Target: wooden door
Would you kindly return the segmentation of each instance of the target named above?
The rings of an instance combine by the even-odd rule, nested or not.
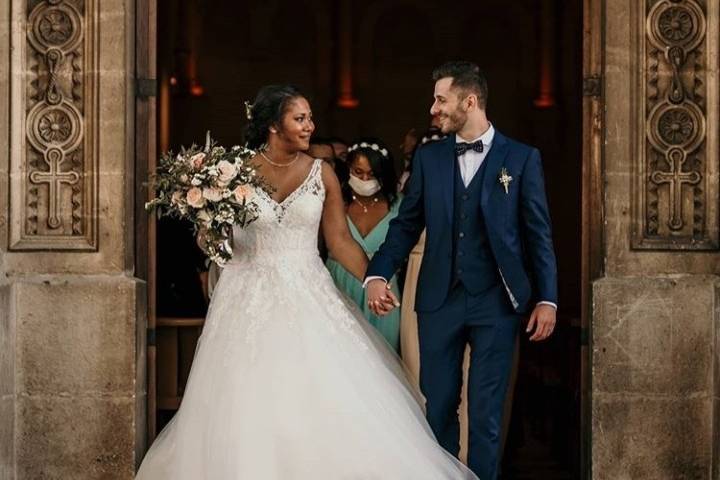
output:
[[[156,367],[155,328],[156,321],[155,308],[155,290],[156,224],[154,216],[150,216],[145,212],[144,205],[152,196],[148,187],[148,173],[155,169],[157,156],[157,115],[156,91],[157,9],[156,0],[136,0],[136,48],[135,81],[136,103],[135,148],[135,196],[136,200],[135,215],[136,240],[135,245],[136,275],[147,281],[147,423],[148,445],[153,441],[156,435]]]
[[[591,437],[592,431],[591,412],[592,304],[592,282],[602,276],[603,245],[602,240],[603,212],[602,149],[604,131],[603,70],[603,56],[604,0],[584,0],[583,71],[583,157],[582,184],[582,255],[581,276],[582,280],[581,295],[581,327],[582,335],[581,360],[582,364],[581,375],[581,421],[582,443],[581,454],[582,478],[591,479]]]

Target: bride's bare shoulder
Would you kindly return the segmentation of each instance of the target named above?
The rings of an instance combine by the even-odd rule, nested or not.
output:
[[[331,164],[327,162],[323,161],[321,164],[321,176],[326,188],[340,188],[339,181],[335,172]]]

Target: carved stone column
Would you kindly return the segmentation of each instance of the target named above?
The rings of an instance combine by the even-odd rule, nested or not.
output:
[[[718,148],[719,79],[720,5],[716,0],[605,0],[605,138],[603,159],[604,195],[604,276],[593,285],[592,346],[592,472],[596,479],[718,479],[718,384],[720,378],[718,332],[720,324],[720,256],[718,252],[719,159]]]
[[[0,142],[0,479],[47,479],[133,478],[135,465],[144,447],[144,334],[145,284],[133,277],[133,119],[133,2],[107,0],[0,0],[0,97],[9,100],[9,109],[0,109],[0,135],[11,142]]]
[[[33,2],[27,5],[27,32],[14,31],[14,42],[19,48],[12,49],[13,65],[23,68],[27,73],[20,81],[11,83],[11,107],[15,117],[25,121],[11,124],[12,145],[23,146],[11,155],[11,194],[24,196],[24,202],[13,203],[11,210],[11,250],[39,250],[56,249],[95,250],[97,246],[97,133],[98,97],[97,16],[100,8],[91,0],[87,0],[83,9],[79,9],[74,2],[58,1]]]
[[[701,1],[665,1],[647,3],[642,25],[646,37],[641,41],[638,61],[644,65],[638,93],[637,121],[646,127],[638,131],[645,138],[637,138],[637,156],[635,160],[637,187],[634,193],[635,212],[634,216],[633,247],[640,249],[713,250],[718,249],[718,183],[712,181],[717,175],[717,139],[708,137],[708,116],[714,119],[716,105],[707,104],[718,97],[708,89],[717,81],[707,71],[717,59],[708,55],[715,49],[711,43],[713,31],[708,32],[705,9]]]

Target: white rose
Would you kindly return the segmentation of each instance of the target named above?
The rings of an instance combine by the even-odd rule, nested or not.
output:
[[[222,191],[217,188],[212,187],[210,188],[204,188],[202,192],[204,198],[212,202],[216,202],[220,201],[223,197],[222,196]]]
[[[208,210],[202,209],[204,210],[200,210],[197,214],[197,218],[208,228],[210,227],[212,222],[212,218],[208,212],[206,211]]]
[[[183,197],[183,193],[180,191],[174,191],[172,195],[171,200],[171,204],[174,205],[179,205],[182,201]]]
[[[218,163],[217,168],[219,172],[218,180],[227,184],[237,175],[237,170],[235,166],[231,163],[226,160],[222,160],[222,161]]]

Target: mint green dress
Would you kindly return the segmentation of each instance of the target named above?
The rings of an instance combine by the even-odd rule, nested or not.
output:
[[[400,309],[396,308],[383,317],[378,317],[369,310],[366,300],[366,292],[362,287],[362,283],[351,274],[334,259],[330,257],[325,263],[337,287],[354,301],[360,308],[371,325],[377,329],[395,351],[399,351]],[[397,198],[384,218],[363,238],[348,215],[346,216],[350,231],[355,240],[359,243],[370,259],[385,240],[390,222],[398,213],[401,198]],[[395,275],[391,280],[392,291],[400,301],[400,294]]]

